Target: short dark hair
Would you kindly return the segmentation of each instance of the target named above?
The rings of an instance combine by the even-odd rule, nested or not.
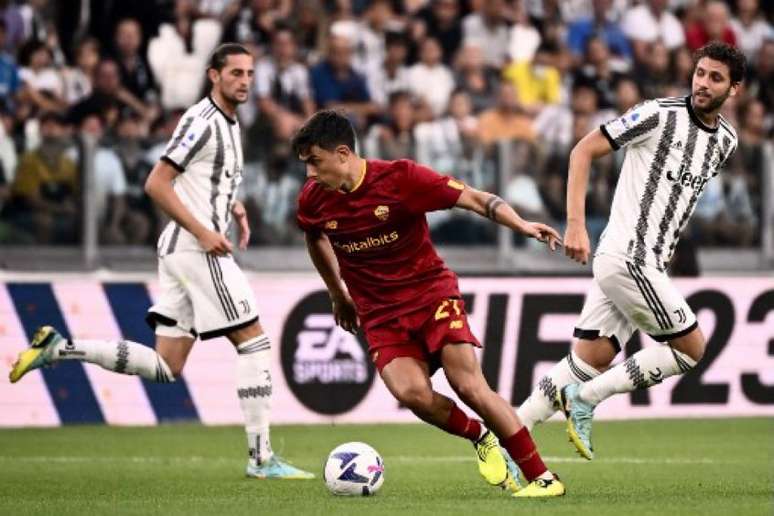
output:
[[[324,150],[333,151],[340,145],[347,145],[353,152],[355,148],[355,132],[351,123],[345,114],[337,110],[330,109],[318,111],[297,131],[292,140],[292,150],[295,155],[309,154],[311,147],[316,145]]]
[[[743,80],[746,70],[746,60],[745,56],[740,50],[733,46],[720,42],[711,42],[698,49],[694,55],[694,70],[700,59],[706,57],[721,62],[727,65],[730,75],[731,84],[739,83]]]
[[[252,56],[252,53],[243,45],[236,43],[223,43],[215,49],[211,55],[208,65],[208,69],[213,69],[220,71],[225,66],[228,55],[239,55],[243,54]]]

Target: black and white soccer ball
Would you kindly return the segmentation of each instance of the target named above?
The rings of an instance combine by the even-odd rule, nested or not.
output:
[[[353,496],[368,496],[377,492],[384,482],[384,463],[378,452],[367,444],[360,442],[348,442],[341,445],[332,450],[327,459],[324,470],[324,479],[327,487],[334,495]]]

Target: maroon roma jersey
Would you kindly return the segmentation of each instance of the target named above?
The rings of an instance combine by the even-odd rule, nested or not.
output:
[[[418,309],[445,297],[459,296],[457,277],[438,256],[430,239],[425,212],[452,208],[464,189],[463,184],[448,176],[442,176],[430,169],[408,160],[387,161],[367,160],[365,175],[360,185],[348,193],[327,190],[314,181],[307,181],[298,197],[297,221],[301,229],[310,234],[325,233],[330,241],[339,263],[341,275],[355,303],[362,327],[367,328]]]

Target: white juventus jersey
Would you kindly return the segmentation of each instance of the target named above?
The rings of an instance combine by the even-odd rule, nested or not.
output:
[[[161,159],[167,162],[180,172],[174,183],[174,189],[182,202],[198,221],[210,229],[226,235],[231,219],[231,210],[243,172],[243,156],[238,122],[227,115],[208,96],[188,109],[182,117]],[[202,250],[196,238],[174,221],[170,221],[160,236],[157,247],[159,257],[181,250]]]
[[[615,150],[626,146],[626,154],[616,188],[609,221],[598,246],[597,253],[623,256],[639,266],[647,264],[664,271],[673,253],[681,231],[696,207],[697,202],[708,181],[717,174],[737,147],[737,133],[721,115],[716,128],[708,127],[700,121],[693,110],[690,96],[683,98],[665,98],[648,101],[636,106],[621,116],[601,126],[601,131]]]

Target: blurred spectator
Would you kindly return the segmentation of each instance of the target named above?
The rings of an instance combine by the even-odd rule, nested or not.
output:
[[[478,46],[467,45],[459,51],[455,69],[455,82],[457,86],[467,92],[473,104],[473,112],[478,113],[493,106],[499,82],[498,71],[485,65],[482,51]]]
[[[400,91],[390,94],[389,107],[386,123],[374,124],[371,128],[364,142],[366,155],[371,158],[387,160],[394,160],[406,158],[411,159],[416,159],[416,144],[414,136],[414,128],[415,124],[414,111],[411,95],[405,91]]]
[[[595,88],[599,96],[599,107],[603,109],[610,109],[615,104],[615,95],[614,90],[616,82],[621,78],[626,69],[624,63],[611,57],[607,46],[601,37],[593,36],[587,40],[584,65],[576,72],[574,82],[586,82]]]
[[[419,10],[412,20],[411,30],[414,41],[420,41],[427,37],[432,37],[438,40],[442,48],[443,60],[446,65],[451,65],[455,55],[463,40],[462,25],[459,14],[460,10],[459,0],[430,0],[426,6]]]
[[[156,212],[156,208],[144,191],[144,185],[149,174],[157,159],[149,159],[148,153],[143,144],[143,140],[147,135],[147,127],[142,119],[135,115],[130,114],[120,117],[116,129],[116,141],[115,150],[122,166],[126,183],[126,190],[124,196],[126,206],[124,216],[120,221],[126,243],[133,244],[155,243],[154,229],[161,229]],[[169,142],[167,137],[163,143]]]
[[[685,47],[681,47],[673,52],[671,58],[671,69],[672,83],[682,90],[681,94],[689,94],[691,88],[694,65],[692,53]]]
[[[508,59],[510,33],[505,14],[507,5],[505,0],[482,0],[478,11],[470,14],[463,18],[462,24],[463,32],[463,45],[476,45],[483,50],[485,63],[496,68],[502,67]]]
[[[408,67],[405,65],[408,52],[408,41],[403,33],[395,32],[388,32],[385,37],[385,58],[381,65],[367,73],[368,88],[374,102],[378,104],[380,108],[386,107],[389,98],[394,92],[410,90]]]
[[[314,66],[310,71],[310,75],[317,108],[342,108],[354,119],[356,127],[363,129],[367,120],[377,109],[376,105],[372,102],[364,76],[354,70],[352,63],[352,45],[349,39],[339,36],[332,36],[328,42],[328,48],[327,59]]]
[[[321,4],[321,0],[298,0],[288,22],[293,28],[296,39],[299,45],[302,60],[308,63],[313,63],[318,61],[326,46],[327,31],[329,24],[328,15]]]
[[[613,54],[628,61],[632,59],[632,51],[628,40],[619,25],[609,19],[608,14],[613,0],[592,0],[593,16],[588,18],[582,18],[569,25],[567,35],[567,44],[577,60],[587,52],[587,43],[592,38],[600,38]]]
[[[523,140],[515,140],[510,143],[510,169],[507,173],[507,179],[503,189],[503,199],[511,205],[521,217],[530,220],[550,221],[551,217],[546,208],[537,183],[532,175],[536,172],[537,152],[533,144]],[[518,237],[517,242],[523,243],[526,239]]]
[[[764,41],[774,39],[774,30],[761,11],[759,4],[759,0],[737,0],[737,16],[729,22],[734,32],[739,47],[745,54],[749,60],[754,60]]]
[[[18,68],[15,61],[14,55],[7,51],[5,43],[8,38],[5,19],[0,17],[0,98],[5,99],[7,103],[15,96],[21,85]]]
[[[148,60],[153,74],[158,82],[161,94],[161,105],[166,110],[188,107],[200,99],[206,75],[204,71],[210,54],[220,41],[221,33],[221,23],[211,19],[197,19],[190,5],[190,0],[176,0],[174,22],[161,24],[159,34],[150,41],[148,48]]]
[[[515,0],[513,7],[514,17],[514,22],[510,29],[508,52],[509,57],[511,61],[531,61],[540,45],[542,38],[540,33],[532,24],[529,19],[523,0]]]
[[[356,51],[352,61],[355,69],[367,76],[371,71],[379,68],[385,60],[386,49],[385,37],[388,30],[399,30],[403,27],[396,23],[390,0],[374,0],[369,3],[363,15],[361,23],[354,24],[356,34],[354,39]]]
[[[494,107],[481,113],[478,118],[479,136],[482,143],[488,145],[502,139],[521,139],[531,142],[535,141],[535,134],[530,117],[524,112],[518,99],[516,90],[513,85],[507,82],[502,82],[498,89],[497,101]]]
[[[686,28],[686,44],[689,49],[693,51],[697,50],[710,41],[721,41],[731,45],[736,45],[736,38],[730,24],[730,18],[729,9],[726,3],[720,0],[710,0],[705,4],[698,21]]]
[[[130,110],[147,119],[154,118],[156,111],[153,106],[146,105],[129,92],[121,83],[119,69],[117,63],[111,59],[105,59],[98,64],[92,93],[70,109],[69,116],[72,122],[80,125],[81,120],[91,114],[99,114],[105,122],[108,128],[112,129],[122,112]]]
[[[158,101],[158,93],[156,89],[155,80],[150,67],[145,57],[141,52],[143,41],[142,27],[138,21],[134,19],[128,18],[120,21],[116,29],[114,46],[115,58],[119,66],[123,86],[137,98],[146,103],[154,103]]]
[[[538,48],[533,61],[514,62],[506,67],[503,72],[503,77],[514,86],[517,92],[519,101],[525,110],[532,113],[538,112],[544,104],[554,104],[560,101],[561,93],[561,75],[557,65],[558,50],[547,44],[543,44]]]
[[[449,101],[448,116],[429,122],[424,122],[417,125],[415,129],[416,151],[416,160],[420,163],[426,165],[443,174],[450,174],[477,188],[483,187],[482,178],[476,175],[480,172],[476,169],[474,153],[478,138],[478,122],[472,111],[472,105],[468,94],[461,90],[455,90],[452,94]]]
[[[655,42],[648,45],[648,53],[644,61],[640,61],[634,72],[635,78],[643,91],[644,97],[649,99],[668,96],[666,89],[673,84],[673,80],[670,67],[670,56],[667,48],[662,42]]]
[[[92,138],[97,143],[93,159],[93,176],[91,184],[93,190],[87,192],[94,201],[100,242],[106,244],[122,244],[126,242],[122,225],[126,215],[126,180],[122,164],[116,152],[111,148],[106,146],[104,140],[104,123],[99,114],[94,113],[86,116],[81,120],[78,128],[81,135]],[[74,163],[78,163],[80,158],[78,149],[70,149],[66,154]]]
[[[87,38],[80,42],[75,49],[75,66],[67,68],[63,70],[63,75],[65,87],[65,98],[68,104],[72,105],[91,95],[97,67],[100,60],[100,53],[99,42],[94,38]]]
[[[297,236],[294,213],[295,200],[302,183],[288,171],[287,163],[292,160],[289,147],[285,144],[274,147],[265,164],[246,164],[246,167],[255,167],[253,171],[246,172],[246,176],[251,178],[245,186],[244,201],[253,230],[251,241],[258,244],[285,245],[292,243]]]
[[[455,85],[453,76],[449,68],[443,63],[440,45],[436,39],[428,37],[421,43],[420,61],[408,69],[408,80],[412,92],[427,103],[435,116],[439,116],[444,113],[448,105],[450,95]]]
[[[625,14],[621,24],[624,32],[630,39],[633,45],[635,59],[641,62],[646,61],[650,44],[660,41],[668,50],[672,50],[685,44],[685,35],[681,23],[668,9],[668,0],[646,0],[646,2],[631,8]]]
[[[758,220],[764,220],[762,197],[766,189],[764,182],[766,178],[765,169],[770,165],[766,160],[765,144],[768,142],[765,124],[765,106],[759,101],[753,100],[742,107],[740,114],[739,141],[734,157],[738,162],[740,170],[744,171],[748,185],[753,213]],[[771,177],[769,181],[774,181]]]
[[[314,113],[314,104],[310,90],[309,75],[307,68],[297,61],[297,48],[294,35],[289,28],[280,25],[272,36],[271,55],[263,58],[257,62],[255,70],[255,92],[261,113],[271,124],[274,140],[288,140],[306,118]]]
[[[749,68],[749,75],[745,83],[747,89],[751,98],[756,98],[762,102],[766,108],[767,112],[771,113],[774,109],[774,39],[769,39],[764,42],[758,54],[758,58],[754,65]]]
[[[574,134],[573,130],[576,116],[584,116],[589,117],[592,124],[597,126],[609,119],[608,115],[599,112],[599,95],[594,86],[586,82],[578,81],[572,87],[570,98],[570,105],[561,104],[549,105],[543,108],[534,121],[534,129],[541,147],[546,154],[557,154],[568,155],[574,143]]]
[[[4,209],[4,218],[10,221],[13,226],[34,236],[36,243],[45,244],[74,243],[77,234],[79,181],[75,163],[65,155],[70,142],[68,128],[61,116],[53,113],[46,113],[40,119],[41,142],[39,147],[22,155],[11,189],[11,199]]]
[[[25,39],[25,32],[24,21],[21,14],[20,9],[12,0],[0,0],[0,18],[4,21],[6,36],[3,46],[4,51],[14,54],[16,50],[22,43]]]
[[[34,106],[43,111],[61,111],[66,105],[64,94],[64,82],[62,76],[53,65],[53,57],[51,51],[44,43],[37,41],[30,41],[20,49],[22,67],[19,72],[19,77],[23,86],[21,95]]]
[[[289,15],[293,4],[288,0],[249,0],[244,2],[242,8],[230,10],[233,16],[226,20],[223,32],[223,41],[239,42],[250,45],[257,49],[259,55],[268,50],[275,22],[284,19]]]
[[[13,140],[9,137],[9,133],[12,126],[12,118],[5,113],[0,113],[0,214],[10,195],[10,186],[14,179],[15,174],[18,161],[16,149]],[[0,241],[2,240],[2,236],[0,236]]]

